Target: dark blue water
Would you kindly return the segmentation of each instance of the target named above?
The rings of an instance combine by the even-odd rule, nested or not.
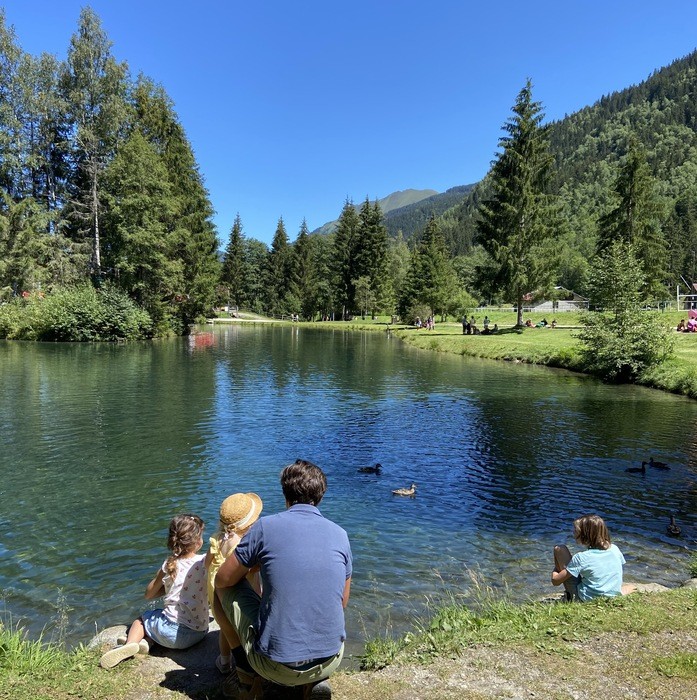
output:
[[[141,611],[143,589],[167,553],[164,547],[169,519],[179,511],[197,511],[214,531],[219,503],[232,492],[253,490],[261,495],[267,514],[284,507],[277,478],[282,467],[300,456],[318,463],[328,475],[329,489],[320,509],[349,532],[354,552],[354,580],[347,622],[354,652],[364,637],[405,630],[416,615],[449,598],[474,600],[479,585],[508,591],[517,601],[549,591],[551,544],[571,541],[572,518],[585,512],[600,512],[627,559],[625,579],[675,584],[686,577],[686,561],[697,532],[697,402],[636,387],[611,387],[570,373],[416,351],[385,335],[266,326],[230,326],[190,338],[120,346],[0,343],[0,590],[6,613],[36,634],[45,626],[71,643],[87,640],[97,628],[129,621]],[[672,466],[669,472],[650,471],[644,476],[623,471],[652,455]],[[668,538],[665,528],[672,512],[684,530],[681,539]],[[418,483],[416,499],[393,497],[391,489]],[[378,462],[384,466],[381,476],[358,474],[357,468]]]

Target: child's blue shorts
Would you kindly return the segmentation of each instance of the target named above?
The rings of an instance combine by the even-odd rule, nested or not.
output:
[[[162,609],[144,611],[141,616],[145,630],[146,635],[158,644],[167,648],[176,649],[185,649],[204,639],[208,631],[196,631],[182,624],[170,621],[164,614]]]

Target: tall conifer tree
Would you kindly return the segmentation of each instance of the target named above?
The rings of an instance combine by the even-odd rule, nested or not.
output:
[[[354,281],[357,277],[356,258],[356,245],[359,234],[360,220],[352,202],[347,199],[342,210],[334,235],[334,248],[332,262],[332,269],[334,285],[334,298],[341,308],[342,319],[346,319],[347,315],[354,309],[355,295],[355,288]]]
[[[225,251],[221,273],[221,281],[228,289],[230,302],[238,307],[246,303],[245,290],[247,279],[244,238],[241,219],[238,212],[235,218],[230,235],[230,239]]]
[[[278,222],[272,242],[271,249],[267,257],[265,275],[266,285],[266,304],[270,312],[275,314],[284,312],[284,301],[291,290],[293,261],[285,225],[281,216]]]
[[[178,296],[181,300],[177,306],[180,322],[184,327],[206,312],[212,307],[220,270],[217,235],[212,221],[213,209],[190,144],[176,115],[171,101],[162,88],[141,76],[134,91],[135,113],[135,123],[162,158],[176,203],[170,225],[175,243],[174,255],[181,262],[184,272],[183,285]]]
[[[312,320],[316,310],[316,293],[317,277],[313,257],[312,242],[309,234],[309,230],[305,219],[303,219],[298,236],[293,246],[294,264],[293,294],[300,300],[302,316],[308,320]]]
[[[551,284],[555,274],[555,256],[552,243],[558,229],[556,212],[548,188],[553,159],[548,150],[547,128],[540,125],[544,117],[541,104],[532,100],[532,86],[529,80],[518,95],[511,116],[503,127],[506,134],[499,140],[499,147],[503,149],[496,159],[491,174],[493,196],[479,205],[478,240],[489,255],[492,288],[505,292],[518,308],[517,325],[522,326],[523,300],[526,295]]]
[[[371,310],[373,317],[378,306],[384,306],[386,301],[385,294],[388,287],[387,258],[388,236],[382,212],[378,202],[371,203],[367,197],[359,212],[359,223],[357,240],[355,246],[356,267],[354,271],[356,279],[364,276],[368,278],[372,294],[367,297],[373,300]],[[363,298],[367,296],[364,291]]]
[[[627,155],[612,186],[616,204],[599,222],[599,231],[596,251],[601,254],[616,242],[622,242],[631,245],[640,264],[644,279],[644,295],[649,296],[662,293],[665,274],[666,248],[661,228],[662,210],[649,169],[644,151],[635,138],[630,138]]]
[[[171,193],[171,185],[162,159],[139,131],[135,130],[124,144],[104,174],[107,208],[103,218],[105,238],[110,244],[104,251],[104,262],[118,273],[117,282],[142,306],[147,310],[156,323],[171,327],[183,285],[183,265],[176,255],[176,241],[169,226],[176,202]]]

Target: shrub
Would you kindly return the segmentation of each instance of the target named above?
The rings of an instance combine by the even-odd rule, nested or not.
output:
[[[587,369],[611,381],[634,381],[642,371],[659,364],[670,356],[673,350],[672,338],[668,330],[654,322],[651,318],[639,311],[633,311],[618,319],[614,315],[597,312],[591,312],[582,318],[583,329],[578,335],[583,345],[582,350],[583,361]]]
[[[414,325],[418,317],[423,324],[431,313],[431,308],[422,303],[416,302],[408,308],[407,314],[404,318],[405,322]]]
[[[14,339],[74,342],[128,340],[153,336],[152,322],[147,312],[140,308],[124,293],[114,287],[107,287],[97,290],[89,286],[70,289],[64,289],[43,298],[33,296],[27,299],[17,299],[0,307],[0,337]]]
[[[579,335],[582,345],[582,357],[587,369],[611,381],[634,381],[645,370],[661,363],[671,355],[673,350],[673,340],[669,330],[655,321],[651,316],[640,310],[642,302],[642,292],[645,288],[644,277],[631,245],[617,240],[608,250],[596,257],[590,274],[589,285],[593,302],[604,310],[585,313],[581,318],[583,329]]]

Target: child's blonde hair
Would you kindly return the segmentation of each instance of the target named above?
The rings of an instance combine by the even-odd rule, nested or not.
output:
[[[611,544],[611,540],[609,531],[604,521],[600,516],[594,514],[590,514],[579,517],[575,520],[573,526],[575,539],[582,544],[592,549],[598,549],[607,550]]]
[[[196,551],[199,547],[204,528],[204,522],[199,516],[192,514],[183,514],[174,517],[170,522],[167,546],[172,551],[172,555],[167,559],[165,566],[166,573],[172,578],[176,576],[177,560],[181,557]]]

